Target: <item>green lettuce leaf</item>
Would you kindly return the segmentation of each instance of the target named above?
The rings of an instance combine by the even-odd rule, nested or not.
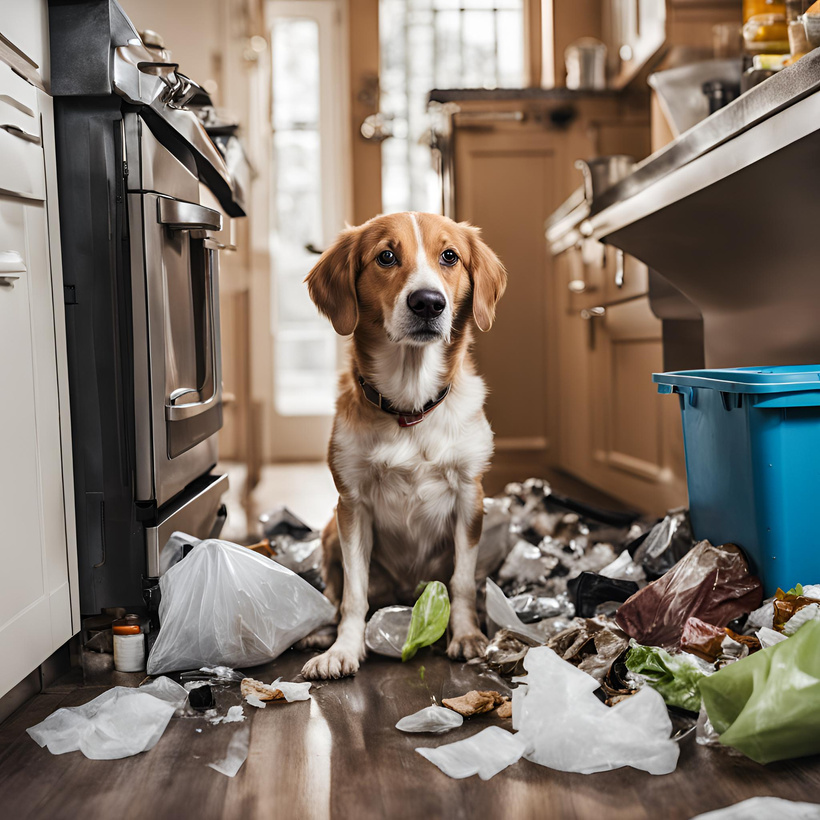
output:
[[[450,602],[446,586],[438,581],[429,582],[413,607],[410,626],[407,638],[402,650],[402,661],[404,662],[412,658],[420,648],[433,644],[445,633],[448,624],[450,613]]]
[[[660,693],[667,705],[679,707],[694,712],[699,712],[701,704],[699,685],[700,681],[709,674],[696,658],[688,654],[672,655],[661,648],[638,645],[633,639],[624,663],[630,671],[644,677],[649,685]]]

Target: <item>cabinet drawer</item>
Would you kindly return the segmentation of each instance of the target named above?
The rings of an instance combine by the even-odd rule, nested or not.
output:
[[[36,121],[36,131],[32,132],[27,129],[22,129],[22,133],[14,129],[6,130],[0,127],[0,193],[10,194],[37,200],[45,200],[45,175],[43,150],[41,143],[41,131],[38,117]],[[28,136],[36,137],[37,142],[31,141]]]
[[[37,89],[11,70],[5,63],[0,62],[0,124],[8,124],[15,125],[31,133],[39,133],[38,116]]]
[[[46,0],[0,0],[0,33],[31,65],[39,70],[44,80],[48,77],[47,66],[48,56],[48,10]]]

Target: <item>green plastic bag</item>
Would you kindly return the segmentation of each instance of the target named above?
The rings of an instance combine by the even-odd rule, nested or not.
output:
[[[809,621],[790,638],[727,666],[700,683],[700,689],[708,716],[723,744],[735,748],[760,764],[820,753],[820,621]]]
[[[706,669],[706,664],[699,663],[695,657],[686,654],[672,655],[662,648],[643,646],[632,640],[624,663],[630,671],[645,677],[649,685],[660,693],[667,705],[679,707],[694,712],[699,712],[701,704],[701,697],[698,687],[700,681],[710,673]]]
[[[445,633],[448,624],[450,613],[450,602],[446,586],[437,580],[428,583],[413,607],[410,625],[407,638],[402,649],[402,662],[406,661],[412,658],[420,648],[433,644]]]

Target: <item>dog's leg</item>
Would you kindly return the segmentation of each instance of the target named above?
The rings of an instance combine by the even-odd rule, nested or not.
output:
[[[302,673],[305,677],[311,679],[337,678],[354,674],[365,655],[364,633],[368,604],[369,566],[373,542],[373,524],[371,515],[359,504],[352,508],[340,500],[337,510],[337,519],[344,572],[344,584],[341,608],[341,619],[336,640],[329,650],[305,663]]]
[[[454,572],[450,583],[451,601],[450,625],[452,636],[447,649],[448,656],[454,659],[469,660],[483,655],[487,642],[486,638],[479,628],[476,610],[476,588],[475,575],[478,552],[478,547],[483,521],[483,495],[479,488],[479,505],[469,526],[462,515],[457,518],[455,532],[455,555]]]

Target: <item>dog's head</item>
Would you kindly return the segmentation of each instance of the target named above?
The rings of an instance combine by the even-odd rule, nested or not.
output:
[[[478,229],[438,215],[423,213],[399,213],[374,218],[360,226],[345,230],[323,255],[306,279],[311,298],[340,335],[350,335],[357,327],[381,328],[392,343],[419,346],[438,340],[449,341],[455,318],[470,301],[473,319],[480,330],[489,331],[495,317],[495,307],[506,286],[506,272],[500,260],[482,240]]]

